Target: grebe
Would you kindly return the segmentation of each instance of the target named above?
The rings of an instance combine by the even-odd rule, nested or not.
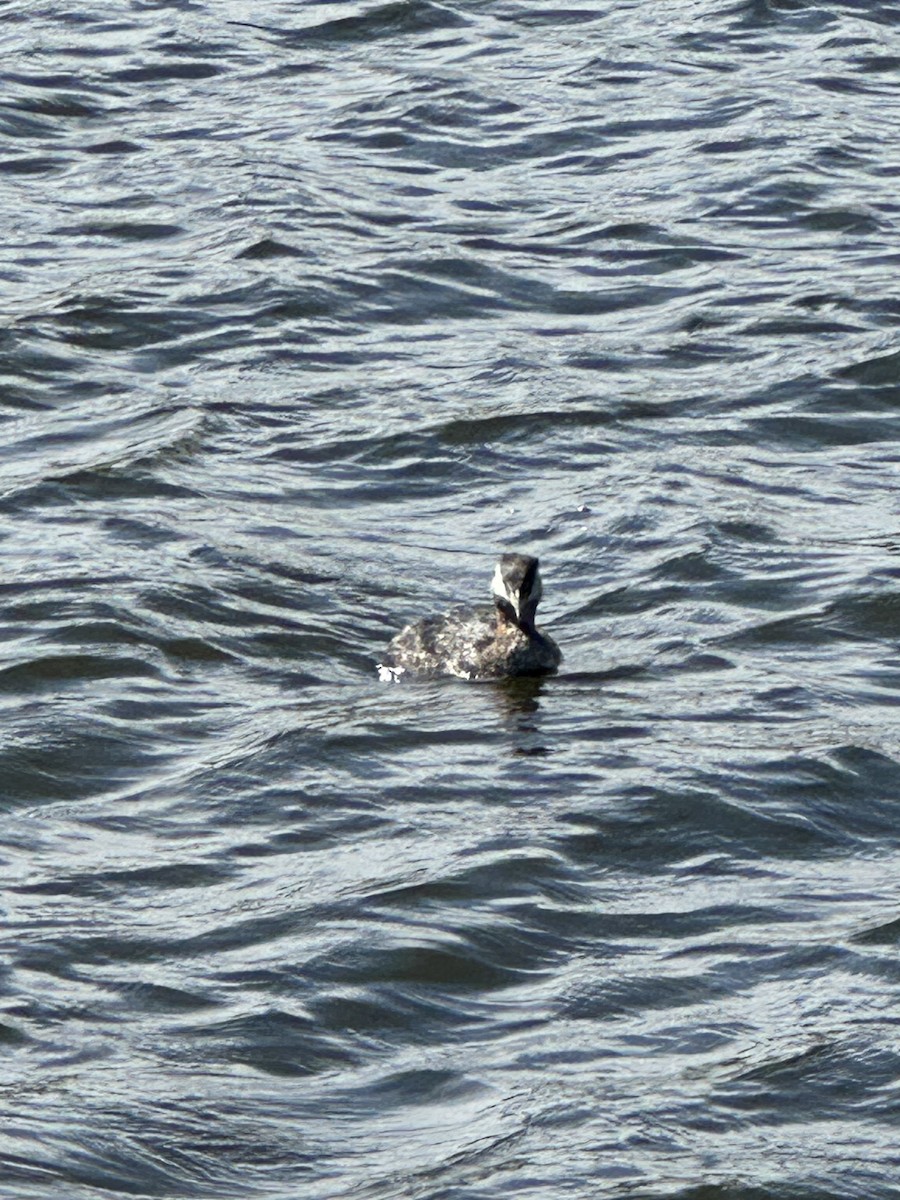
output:
[[[487,680],[510,676],[546,673],[556,669],[562,657],[556,642],[535,629],[535,615],[542,593],[538,559],[527,555],[511,553],[502,556],[497,564],[491,585],[495,611],[476,612],[463,608],[455,609],[445,616],[425,618],[407,626],[391,641],[383,662],[377,666],[381,681],[396,681],[406,673],[424,677],[449,675],[468,680]]]

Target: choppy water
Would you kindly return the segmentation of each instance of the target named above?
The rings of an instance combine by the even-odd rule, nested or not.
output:
[[[900,1196],[900,753],[898,85],[900,5],[870,1],[544,5],[483,0],[208,5],[133,1],[122,6],[6,3],[0,170],[3,436],[0,462],[3,960],[0,1044],[0,1192],[13,1198],[270,1198],[814,1200]],[[545,624],[566,653],[559,677],[504,686],[378,685],[373,668],[386,641],[407,619],[486,595],[495,553],[515,548],[542,556]]]

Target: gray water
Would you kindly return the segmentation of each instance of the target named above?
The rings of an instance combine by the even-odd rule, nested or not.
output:
[[[244,3],[3,4],[0,534],[2,942],[0,1194],[20,1199],[207,1198],[838,1200],[900,1196],[900,658],[899,5],[858,0],[547,4],[497,0],[245,4]],[[486,598],[496,553],[540,554],[545,586],[542,620],[566,656],[557,677],[498,685],[378,684],[374,667],[387,641],[408,619]]]

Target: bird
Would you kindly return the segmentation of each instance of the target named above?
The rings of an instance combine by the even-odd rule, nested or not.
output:
[[[492,578],[491,589],[494,608],[482,611],[459,607],[442,616],[424,618],[410,624],[394,637],[378,667],[379,678],[385,682],[399,682],[404,675],[426,678],[449,676],[467,680],[491,680],[514,676],[543,674],[555,671],[562,658],[558,645],[535,627],[536,608],[543,594],[538,558],[522,553],[504,553],[498,561]]]

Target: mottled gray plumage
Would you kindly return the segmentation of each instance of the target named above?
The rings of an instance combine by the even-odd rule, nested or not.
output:
[[[379,668],[379,675],[384,681],[397,680],[405,673],[426,677],[449,675],[470,680],[482,680],[555,671],[562,657],[556,642],[537,631],[534,623],[537,605],[543,594],[537,559],[526,555],[505,553],[498,562],[492,582],[495,610],[475,611],[464,608],[455,609],[445,616],[424,618],[408,626],[393,639]]]

